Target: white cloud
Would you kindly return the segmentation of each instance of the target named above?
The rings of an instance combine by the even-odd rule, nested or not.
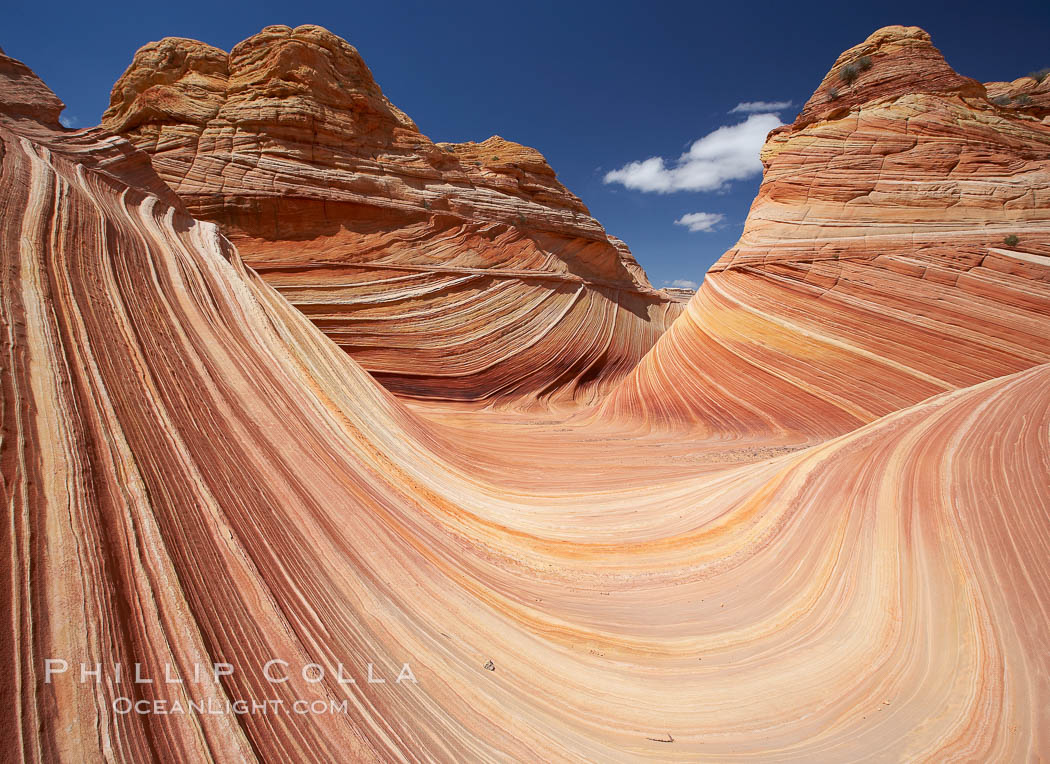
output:
[[[677,191],[712,191],[720,189],[730,182],[761,173],[762,169],[759,152],[769,131],[783,124],[775,113],[751,114],[744,122],[721,127],[699,139],[668,168],[662,157],[652,157],[643,161],[635,161],[605,174],[604,183],[620,183],[629,188],[646,192],[667,193]]]
[[[669,286],[677,288],[696,290],[699,286],[695,281],[683,279],[677,279],[670,282],[665,282],[665,286]]]
[[[713,231],[716,224],[724,219],[724,215],[717,213],[696,212],[683,215],[682,217],[675,221],[676,225],[688,226],[690,232],[709,232]]]
[[[762,112],[766,113],[773,112],[778,112],[788,108],[792,105],[792,101],[754,101],[750,102],[740,102],[728,113],[757,113]]]
[[[78,125],[79,121],[76,116],[68,116],[62,115],[59,120],[62,125],[67,128],[74,128]]]

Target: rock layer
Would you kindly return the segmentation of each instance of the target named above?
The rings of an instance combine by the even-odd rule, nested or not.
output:
[[[937,394],[1050,361],[1050,336],[1046,331],[1050,302],[1050,122],[988,101],[983,85],[954,74],[921,29],[889,26],[841,56],[794,123],[772,131],[763,150],[764,178],[739,242],[713,266],[686,314],[604,404],[604,411],[643,416],[651,427],[700,422],[720,434],[803,431],[819,437],[837,434]],[[857,78],[847,85],[840,74],[845,66],[856,66]],[[867,56],[866,70],[856,63]]]
[[[633,366],[680,311],[677,302],[653,289],[625,244],[609,236],[536,151],[496,136],[480,143],[434,144],[383,94],[356,49],[319,26],[270,27],[236,46],[229,54],[195,41],[170,37],[142,48],[116,86],[102,124],[149,153],[156,169],[197,217],[214,221],[235,240],[246,261],[387,386],[403,394],[466,400],[532,397],[586,399]]]

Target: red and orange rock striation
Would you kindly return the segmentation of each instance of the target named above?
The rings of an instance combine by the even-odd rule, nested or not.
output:
[[[997,106],[1018,110],[1023,113],[1043,118],[1050,116],[1050,68],[1034,72],[1009,82],[990,82],[985,84],[988,96]]]
[[[409,395],[466,400],[513,398],[589,399],[607,383],[630,370],[681,310],[677,302],[653,289],[626,245],[606,233],[537,151],[495,136],[480,143],[434,144],[384,96],[357,50],[319,26],[274,27],[241,42],[229,54],[194,40],[169,38],[142,47],[115,87],[102,124],[149,153],[157,171],[198,218],[214,221],[236,242],[245,260],[390,389]]]
[[[884,228],[821,185],[868,182],[833,171],[836,120],[779,132],[749,230],[627,384],[587,418],[403,404],[248,266],[216,224],[193,217],[132,144],[102,129],[68,132],[56,125],[59,103],[27,69],[0,57],[0,494],[9,510],[0,569],[3,612],[0,753],[5,761],[394,761],[835,760],[1026,761],[1050,752],[1050,490],[1050,364],[1041,354],[1050,323],[1038,209],[1047,162],[1031,148],[1042,123],[961,100],[973,115],[940,134],[949,156],[973,123],[992,125],[1003,148],[950,165],[943,187],[989,194],[985,204],[946,204],[930,187],[928,209],[896,185]],[[992,238],[1006,217],[1021,243],[969,266],[979,229]],[[644,413],[653,427],[690,425],[686,434],[632,434],[623,420]],[[235,667],[218,681],[166,682],[215,662]],[[799,214],[788,178],[812,185],[813,219]],[[272,713],[223,713],[225,702],[274,702]],[[288,661],[289,682],[268,683],[262,669],[272,658]],[[936,95],[921,113],[940,119],[959,97]],[[296,702],[336,703],[337,712],[294,713]],[[114,701],[144,701],[150,713],[117,713]],[[887,140],[895,123],[885,114],[870,140]],[[47,681],[45,660],[61,658],[69,668]],[[932,183],[935,168],[909,170],[919,185]],[[806,166],[806,145],[824,162],[823,174]],[[911,225],[890,215],[899,205],[915,208]],[[914,157],[938,155],[918,134]],[[1032,196],[994,196],[1028,182]],[[777,175],[781,157],[792,157],[795,175]],[[417,682],[395,682],[404,662]],[[129,682],[134,664],[152,683]],[[80,682],[80,663],[102,675]],[[922,232],[942,238],[932,253]]]
[[[1024,109],[1002,108],[987,99],[983,85],[955,74],[920,28],[887,27],[841,56],[794,123],[772,131],[763,150],[764,178],[740,239],[711,269],[686,314],[604,404],[605,409],[642,415],[653,426],[700,422],[720,434],[804,431],[818,437],[838,434],[935,395],[1050,361],[1050,126]],[[846,66],[856,66],[857,78],[847,85],[839,75]]]

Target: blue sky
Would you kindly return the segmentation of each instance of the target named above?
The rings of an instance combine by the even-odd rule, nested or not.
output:
[[[435,141],[481,140],[495,134],[538,148],[609,231],[627,241],[655,284],[702,280],[705,270],[737,239],[760,180],[749,145],[775,121],[771,112],[790,122],[839,54],[881,26],[894,23],[924,26],[956,71],[984,81],[1010,79],[1050,64],[1050,2],[931,2],[886,0],[842,2],[550,2],[367,2],[316,0],[233,2],[89,3],[53,0],[7,5],[0,47],[30,65],[67,104],[65,115],[78,126],[97,124],[111,87],[143,43],[166,36],[191,37],[227,49],[269,24],[321,24],[358,47],[386,94]],[[732,112],[739,103],[790,102],[792,106]]]

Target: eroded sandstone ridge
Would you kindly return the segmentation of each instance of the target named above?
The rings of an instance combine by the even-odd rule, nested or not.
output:
[[[703,422],[715,433],[809,431],[818,435],[838,434],[928,397],[1050,361],[1050,114],[1037,105],[997,104],[981,83],[955,74],[921,28],[888,26],[841,55],[793,124],[772,131],[763,150],[764,178],[739,242],[713,266],[687,312],[605,404],[606,409],[643,414],[649,423]]]
[[[384,95],[356,49],[320,26],[273,26],[225,52],[193,40],[169,38],[142,47],[115,87],[102,125],[150,153],[155,167],[196,217],[217,222],[253,268],[387,386],[403,394],[473,400],[505,397],[590,398],[601,384],[630,370],[681,310],[677,302],[653,289],[625,244],[609,236],[537,151],[496,136],[479,143],[435,144]]]
[[[684,761],[1034,761],[1050,752],[1050,375],[1044,222],[1045,123],[955,92],[909,94],[775,133],[765,155],[770,169],[747,233],[624,387],[589,417],[403,404],[251,269],[216,224],[194,218],[131,143],[104,130],[64,131],[57,123],[61,103],[23,66],[0,55],[0,497],[7,508],[0,559],[1,760],[6,761]],[[888,29],[879,38],[923,40],[915,30]],[[689,427],[671,437],[629,427]],[[1009,230],[1021,240],[1012,248],[994,245]]]

